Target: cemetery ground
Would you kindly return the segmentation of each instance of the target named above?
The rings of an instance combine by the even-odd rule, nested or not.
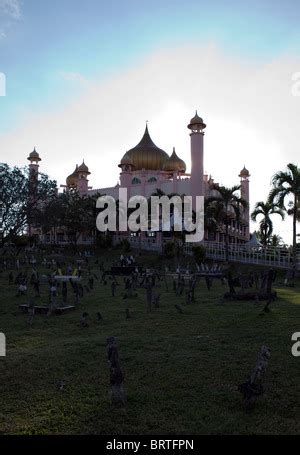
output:
[[[299,434],[299,359],[291,355],[292,333],[299,331],[300,309],[300,280],[292,287],[283,287],[283,275],[278,275],[275,283],[278,299],[271,304],[269,313],[261,313],[264,303],[245,301],[226,301],[220,304],[220,298],[228,289],[217,279],[209,292],[202,277],[196,288],[195,303],[187,305],[184,296],[175,296],[172,286],[172,278],[168,279],[168,292],[163,281],[159,282],[160,306],[147,313],[146,290],[137,288],[137,298],[123,300],[124,288],[123,278],[117,278],[119,284],[115,297],[111,296],[110,280],[101,284],[99,266],[90,258],[92,269],[100,278],[94,282],[94,289],[84,296],[73,312],[58,316],[35,315],[33,325],[27,325],[27,315],[20,312],[18,306],[29,301],[27,296],[16,297],[16,285],[8,285],[8,270],[0,274],[1,293],[0,298],[0,330],[6,334],[7,356],[0,359],[1,390],[0,401],[0,434],[166,434],[170,435],[207,434]],[[258,398],[254,410],[245,412],[238,386],[246,380],[255,364],[258,353],[263,344],[271,348],[271,355],[264,379],[265,393]],[[109,372],[106,350],[106,338],[110,336],[116,336],[122,370],[125,375],[125,389],[127,400],[126,408],[112,407],[109,397]],[[101,255],[106,270],[120,253],[112,251]],[[80,317],[83,312],[89,313],[89,327],[80,327]],[[48,300],[48,286],[41,286],[41,302],[46,304]],[[147,263],[150,259],[159,265],[153,254],[145,255],[137,260]],[[74,294],[68,292],[68,304],[75,302]],[[176,311],[175,304],[182,305],[183,315]],[[131,317],[127,320],[125,311],[128,305]],[[101,312],[103,320],[97,321],[96,312]],[[46,274],[50,271],[40,267],[39,271]]]

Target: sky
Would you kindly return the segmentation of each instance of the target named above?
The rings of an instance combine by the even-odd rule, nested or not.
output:
[[[0,0],[0,95],[4,92],[4,74],[6,81],[5,95],[0,97],[0,160],[12,165],[28,165],[27,157],[35,146],[42,159],[40,169],[61,184],[84,158],[91,171],[90,184],[95,188],[114,186],[119,178],[118,164],[124,153],[138,143],[143,134],[146,119],[153,142],[170,154],[174,145],[178,155],[190,166],[190,140],[187,126],[196,109],[207,125],[205,132],[204,170],[219,183],[229,186],[239,183],[238,174],[245,164],[251,175],[250,184],[251,209],[257,201],[267,200],[272,175],[291,162],[299,165],[300,141],[300,2],[296,0],[209,1],[145,0],[52,0],[48,2],[37,0]],[[291,218],[283,223],[274,216],[274,229],[287,243],[291,242]]]

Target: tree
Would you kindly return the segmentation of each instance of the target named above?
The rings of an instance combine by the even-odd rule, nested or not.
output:
[[[257,202],[253,211],[251,214],[251,220],[256,221],[259,216],[263,216],[259,224],[260,234],[260,240],[264,246],[267,246],[272,235],[273,231],[273,224],[271,219],[271,215],[276,214],[280,215],[282,220],[284,220],[285,215],[283,210],[275,204],[268,201],[265,203],[261,201]]]
[[[284,242],[281,236],[274,234],[270,236],[268,243],[269,246],[274,247],[280,247],[284,246]]]
[[[55,234],[58,228],[63,229],[66,233],[70,241],[76,248],[79,237],[83,234],[88,232],[95,231],[96,227],[96,215],[97,217],[96,201],[99,196],[100,195],[86,196],[81,197],[76,190],[59,194],[58,194],[56,198],[48,201],[40,212],[39,219],[39,225],[42,229],[44,233],[51,231]]]
[[[215,213],[219,214],[218,215],[218,219],[216,221],[220,227],[223,223],[225,226],[225,241],[226,261],[228,261],[229,255],[229,226],[232,219],[236,219],[238,221],[240,218],[243,210],[247,208],[248,204],[246,200],[235,193],[240,190],[241,186],[235,186],[227,188],[227,187],[215,184],[213,184],[212,189],[218,192],[220,194],[218,195],[207,198],[207,210],[209,206],[212,211],[212,205],[215,209]]]
[[[57,194],[56,196],[52,198],[48,201],[44,203],[38,214],[36,218],[36,226],[41,228],[43,234],[47,233],[52,232],[55,239],[56,237],[57,230],[60,226],[63,218],[65,214],[65,208],[61,194]]]
[[[2,243],[9,241],[13,241],[17,236],[25,231],[28,226],[34,223],[38,215],[40,209],[46,200],[50,199],[56,195],[56,182],[52,180],[45,174],[37,174],[33,188],[28,169],[16,167],[11,168],[5,163],[0,163],[0,208],[2,231]]]
[[[208,199],[205,199],[204,204],[204,214],[205,212],[204,221],[204,227],[207,231],[215,233],[220,230],[220,225],[224,224],[224,211],[223,204],[217,201],[212,202]]]
[[[286,171],[280,171],[275,174],[272,179],[272,183],[273,187],[269,195],[269,202],[277,204],[281,209],[285,210],[288,214],[293,216],[293,256],[294,264],[296,267],[297,259],[297,220],[299,216],[300,187],[300,169],[296,164],[288,163]],[[288,209],[285,204],[288,197],[293,198],[288,203]]]

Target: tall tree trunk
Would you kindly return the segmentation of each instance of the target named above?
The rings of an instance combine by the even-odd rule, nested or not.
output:
[[[226,262],[230,261],[229,260],[229,240],[228,236],[230,235],[228,233],[229,229],[229,225],[227,220],[225,224],[226,229],[225,238],[225,246]]]
[[[267,244],[267,228],[265,227],[263,235],[263,244],[266,248]]]
[[[297,238],[296,231],[297,213],[297,198],[295,193],[294,198],[294,204],[293,223],[293,264],[297,269]]]

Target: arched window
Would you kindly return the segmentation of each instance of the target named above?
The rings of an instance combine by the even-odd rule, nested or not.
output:
[[[149,184],[150,183],[153,183],[157,181],[158,180],[154,177],[152,177],[148,179]]]
[[[133,177],[132,184],[141,184],[141,180],[136,177],[134,179]]]

